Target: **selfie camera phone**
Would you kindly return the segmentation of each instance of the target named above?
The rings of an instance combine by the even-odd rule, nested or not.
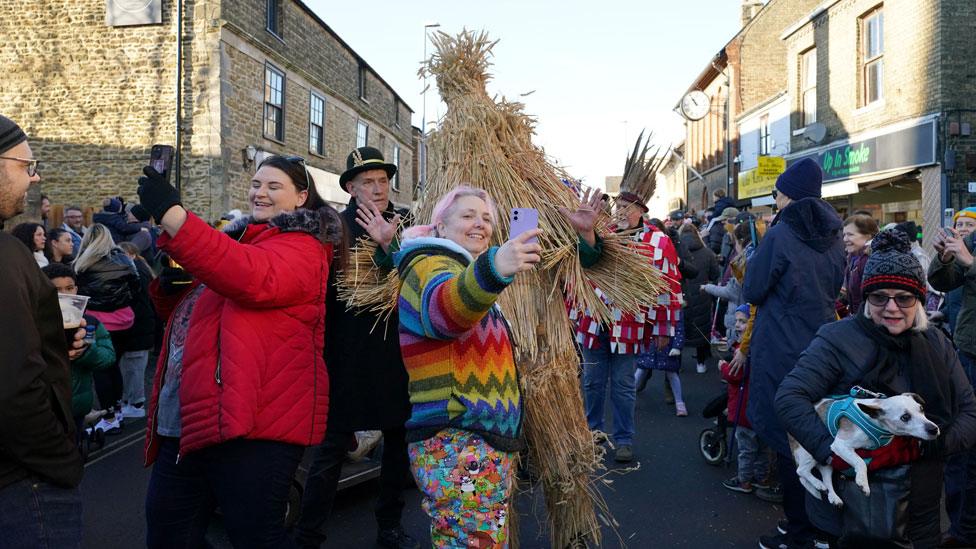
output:
[[[953,227],[953,218],[956,211],[952,208],[945,208],[943,214],[943,227]]]
[[[538,228],[539,219],[538,214],[538,210],[530,208],[516,208],[511,210],[510,219],[510,239],[514,239],[519,235],[525,232]],[[538,243],[538,237],[533,237],[526,242]]]
[[[163,176],[165,180],[169,183],[173,160],[175,153],[173,146],[156,144],[152,146],[149,165],[155,170]]]

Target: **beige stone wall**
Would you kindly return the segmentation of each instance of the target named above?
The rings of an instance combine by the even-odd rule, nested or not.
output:
[[[42,187],[55,203],[80,203],[87,206],[99,205],[103,197],[120,194],[133,199],[137,175],[147,159],[150,146],[156,142],[173,143],[175,130],[175,31],[173,2],[164,2],[163,25],[121,28],[111,28],[104,25],[105,0],[74,0],[70,2],[40,2],[33,0],[4,0],[0,2],[0,37],[0,66],[5,68],[0,84],[0,112],[19,122],[28,131],[36,157],[43,161]]]
[[[285,37],[288,47],[264,30],[264,1],[184,0],[182,188],[184,204],[209,220],[232,208],[243,206],[249,174],[243,165],[241,151],[248,143],[264,150],[307,156],[311,165],[339,174],[348,153],[355,145],[356,123],[360,117],[370,123],[371,143],[391,156],[394,142],[401,145],[402,194],[393,196],[396,203],[409,205],[414,179],[410,111],[375,75],[370,75],[366,103],[354,95],[359,62],[338,38],[326,31],[294,1],[286,1]],[[105,0],[39,2],[32,0],[0,0],[0,35],[14,38],[0,42],[0,64],[6,73],[0,83],[0,112],[20,122],[29,133],[36,156],[43,161],[42,190],[57,204],[73,203],[99,208],[103,198],[116,195],[136,200],[136,181],[154,143],[174,144],[176,131],[176,2],[165,1],[162,25],[111,28],[104,25]],[[286,140],[282,145],[262,138],[264,61],[270,60],[286,73]],[[327,99],[325,155],[315,156],[308,152],[308,90],[319,90]],[[400,109],[400,127],[395,126],[394,104]]]

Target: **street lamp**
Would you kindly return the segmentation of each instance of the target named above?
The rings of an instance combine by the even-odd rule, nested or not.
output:
[[[422,115],[420,153],[421,153],[420,164],[420,182],[417,188],[423,189],[426,182],[427,168],[427,161],[426,138],[427,131],[426,122],[426,95],[428,87],[427,78],[427,70],[423,71],[423,84],[424,88],[422,92]],[[422,63],[426,63],[427,57],[428,29],[440,27],[440,23],[428,23],[424,25],[424,34],[423,57]]]

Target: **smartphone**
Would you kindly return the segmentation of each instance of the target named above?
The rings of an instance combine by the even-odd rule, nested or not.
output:
[[[942,232],[943,239],[950,238],[956,238],[956,234],[955,230],[949,227],[944,227],[940,229],[941,234]]]
[[[164,177],[167,182],[170,182],[170,177],[175,150],[172,146],[156,144],[152,146],[149,165]]]
[[[953,219],[955,212],[954,208],[945,208],[943,214],[943,224],[942,222],[943,227],[953,227]]]
[[[525,232],[539,228],[539,223],[538,210],[530,208],[516,208],[511,210],[510,219],[510,234],[509,239],[513,239]],[[526,242],[538,243],[538,237],[533,237]]]

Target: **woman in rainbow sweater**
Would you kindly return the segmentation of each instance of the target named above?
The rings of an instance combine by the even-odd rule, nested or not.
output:
[[[541,247],[533,240],[541,231],[528,231],[498,247],[488,247],[496,221],[494,203],[485,191],[461,185],[441,198],[433,210],[432,223],[406,230],[400,250],[394,256],[401,282],[399,301],[399,330],[401,350],[408,374],[412,414],[406,425],[412,472],[425,496],[423,506],[432,519],[431,538],[435,547],[508,547],[506,519],[513,486],[513,459],[521,444],[522,402],[508,324],[495,302],[517,273],[531,269],[540,261]],[[596,209],[587,200],[577,213],[563,212],[574,225],[588,225],[585,237],[595,238],[592,229]]]

